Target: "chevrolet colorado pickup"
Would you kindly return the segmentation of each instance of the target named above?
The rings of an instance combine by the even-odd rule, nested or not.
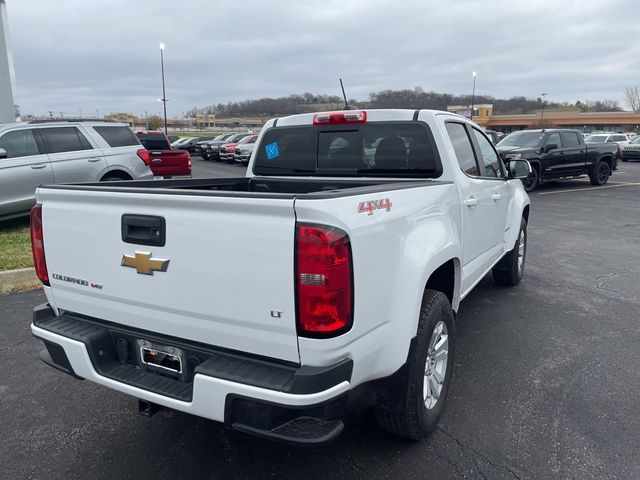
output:
[[[284,442],[311,445],[326,443],[341,433],[347,402],[373,407],[380,427],[408,439],[422,439],[435,428],[446,398],[453,370],[455,317],[462,301],[489,271],[500,286],[520,283],[525,263],[530,202],[519,179],[530,175],[529,162],[514,159],[506,170],[497,151],[477,125],[457,115],[429,110],[363,110],[304,114],[269,120],[261,131],[245,177],[228,179],[190,179],[40,186],[32,213],[31,232],[35,267],[49,302],[35,308],[31,332],[45,343],[40,358],[58,370],[138,398],[140,413],[151,415],[162,406],[222,422],[229,428]]]
[[[613,171],[617,169],[617,161],[619,154],[619,148],[616,144],[608,143],[585,143],[580,131],[567,129],[545,129],[541,130],[525,130],[513,133],[503,139],[497,146],[498,151],[502,154],[506,161],[514,159],[525,159],[530,162],[532,169],[531,175],[522,181],[527,192],[533,191],[540,184],[545,182],[588,175],[592,184],[597,186],[605,184]]]

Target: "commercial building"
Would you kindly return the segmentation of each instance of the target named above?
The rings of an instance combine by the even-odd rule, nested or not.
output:
[[[509,115],[493,115],[493,104],[483,104],[474,106],[473,120],[485,128],[498,131],[509,132],[529,128],[574,128],[586,133],[597,131],[640,132],[640,115],[632,112],[581,112],[573,108],[548,108],[533,111],[527,114]],[[447,111],[458,113],[469,118],[470,106],[450,106]]]

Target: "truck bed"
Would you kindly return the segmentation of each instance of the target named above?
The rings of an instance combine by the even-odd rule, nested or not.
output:
[[[319,198],[332,198],[410,188],[422,187],[433,184],[446,184],[451,182],[429,180],[377,179],[347,179],[307,178],[285,179],[278,177],[238,177],[240,178],[208,179],[183,179],[169,180],[127,181],[106,183],[91,183],[43,186],[48,189],[79,190],[157,194],[171,194],[240,197],[262,197],[288,199],[303,196],[308,199]]]

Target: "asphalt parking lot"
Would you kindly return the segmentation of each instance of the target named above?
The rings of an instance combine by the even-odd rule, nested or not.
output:
[[[457,321],[456,361],[448,403],[439,428],[426,441],[414,443],[399,440],[377,429],[369,412],[349,417],[345,433],[331,445],[316,449],[297,449],[229,431],[217,423],[175,412],[161,412],[151,418],[138,416],[135,399],[85,381],[77,381],[42,364],[37,357],[42,344],[30,335],[31,308],[46,300],[40,290],[0,297],[0,478],[441,478],[640,478],[640,276],[640,163],[623,163],[605,187],[593,187],[584,179],[546,185],[533,193],[527,262],[524,281],[514,289],[497,288],[487,277],[462,304]],[[204,162],[195,156],[193,170],[196,176],[244,176],[244,167]]]

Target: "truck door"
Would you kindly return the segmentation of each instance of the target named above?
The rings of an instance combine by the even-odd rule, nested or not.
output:
[[[478,129],[473,128],[478,159],[481,168],[480,175],[485,181],[485,187],[492,202],[493,209],[491,213],[493,232],[493,237],[492,241],[494,246],[499,246],[504,248],[504,241],[508,227],[508,211],[513,195],[512,189],[507,182],[507,178],[506,169],[501,160],[500,156],[497,152],[494,147]],[[504,250],[496,252],[500,257]]]
[[[479,163],[480,149],[475,138],[479,134],[483,141],[489,143],[480,131],[476,134],[470,132],[463,122],[447,121],[445,125],[461,170],[458,176],[462,203],[463,236],[463,278],[462,285],[465,292],[479,279],[503,252],[503,242],[506,219],[506,209],[509,203],[509,193],[503,188],[506,184],[503,178],[489,175],[491,169],[489,156],[486,162]],[[494,156],[499,156],[489,144]],[[499,174],[494,170],[495,175]]]

